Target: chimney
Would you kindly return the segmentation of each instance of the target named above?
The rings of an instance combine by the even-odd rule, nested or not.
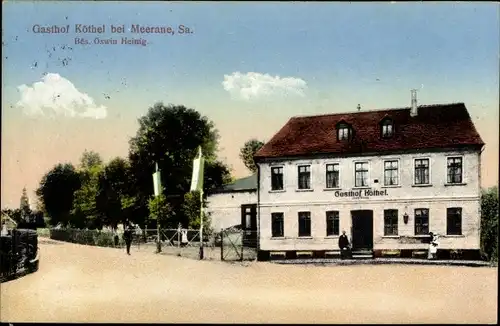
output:
[[[411,107],[410,116],[412,117],[416,117],[418,114],[417,97],[417,91],[416,89],[412,89],[411,92]]]
[[[361,109],[361,107],[359,103],[357,106],[358,113]]]

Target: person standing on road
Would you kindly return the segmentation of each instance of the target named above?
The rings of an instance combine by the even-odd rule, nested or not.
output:
[[[119,243],[119,236],[116,228],[113,228],[112,232],[113,234],[114,246],[117,247],[118,247]]]
[[[187,231],[186,229],[182,229],[181,234],[181,246],[183,247],[187,246],[188,242]]]
[[[124,230],[123,238],[126,244],[126,251],[128,255],[130,255],[130,251],[132,240],[133,231],[134,231],[132,226],[130,222],[126,222]]]
[[[339,238],[338,244],[341,251],[341,259],[345,259],[345,258],[350,256],[349,252],[350,248],[349,240],[346,234],[346,231],[344,230]]]
[[[439,242],[438,235],[431,232],[430,234],[431,238],[430,245],[429,243],[429,248],[428,259],[436,259],[437,257],[437,252],[439,244]]]
[[[434,237],[434,236],[433,232],[429,232],[428,245],[428,257],[426,258],[431,259],[432,259],[432,255],[431,250]]]

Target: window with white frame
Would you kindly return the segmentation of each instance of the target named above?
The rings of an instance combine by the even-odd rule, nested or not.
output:
[[[462,166],[462,157],[448,157],[447,160],[447,183],[451,184],[462,183],[462,175],[463,171]]]
[[[339,211],[327,211],[326,214],[326,235],[329,236],[334,236],[339,235]]]
[[[283,167],[272,167],[271,170],[271,189],[274,190],[283,190]]]
[[[309,165],[300,165],[302,166],[298,166],[298,188],[301,189],[311,189],[311,166]]]
[[[311,216],[310,212],[299,212],[298,215],[298,236],[301,237],[310,237],[311,235]]]
[[[389,210],[384,210],[384,235],[387,236],[397,236],[398,234],[398,210],[394,209],[387,209]]]
[[[272,221],[270,222],[272,223],[271,227],[272,231],[272,237],[283,237],[284,235],[284,213],[272,213],[271,216]]]
[[[356,163],[355,164],[355,187],[363,187],[368,186],[368,163],[366,162],[358,162]]]
[[[398,185],[399,183],[399,164],[398,160],[387,160],[389,161],[384,161],[384,184],[385,186],[389,186]]]
[[[415,223],[415,235],[427,235],[429,232],[429,209],[419,208],[420,209],[415,209],[415,213],[414,217]]]
[[[414,163],[415,182],[416,185],[425,185],[430,184],[429,171],[429,161],[428,157],[423,159],[415,159]]]
[[[390,119],[386,119],[382,122],[381,129],[382,138],[388,138],[392,137],[394,132],[393,127],[393,121]]]
[[[339,165],[338,163],[335,163],[331,164],[327,164],[326,167],[326,188],[338,188],[339,186]]]
[[[345,140],[348,140],[350,137],[351,132],[350,127],[350,126],[344,123],[338,124],[337,135],[339,141]]]

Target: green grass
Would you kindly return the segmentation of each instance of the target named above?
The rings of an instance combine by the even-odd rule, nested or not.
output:
[[[38,228],[37,231],[37,235],[40,237],[49,238],[50,236],[50,230],[47,228]]]

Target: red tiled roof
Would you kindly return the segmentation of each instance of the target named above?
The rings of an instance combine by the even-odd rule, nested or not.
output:
[[[391,109],[371,111],[298,117],[293,117],[255,154],[255,158],[274,158],[296,156],[306,156],[318,154],[354,154],[366,152],[376,153],[406,150],[445,148],[467,146],[472,145],[483,146],[484,144],[474,125],[466,108],[462,102],[453,104],[423,105],[418,107],[418,114],[415,118],[410,116],[410,108]],[[351,125],[354,131],[354,138],[349,141],[337,141],[336,124],[343,121]],[[380,123],[384,117],[390,117],[394,122],[395,133],[393,137],[387,139],[381,138]]]

